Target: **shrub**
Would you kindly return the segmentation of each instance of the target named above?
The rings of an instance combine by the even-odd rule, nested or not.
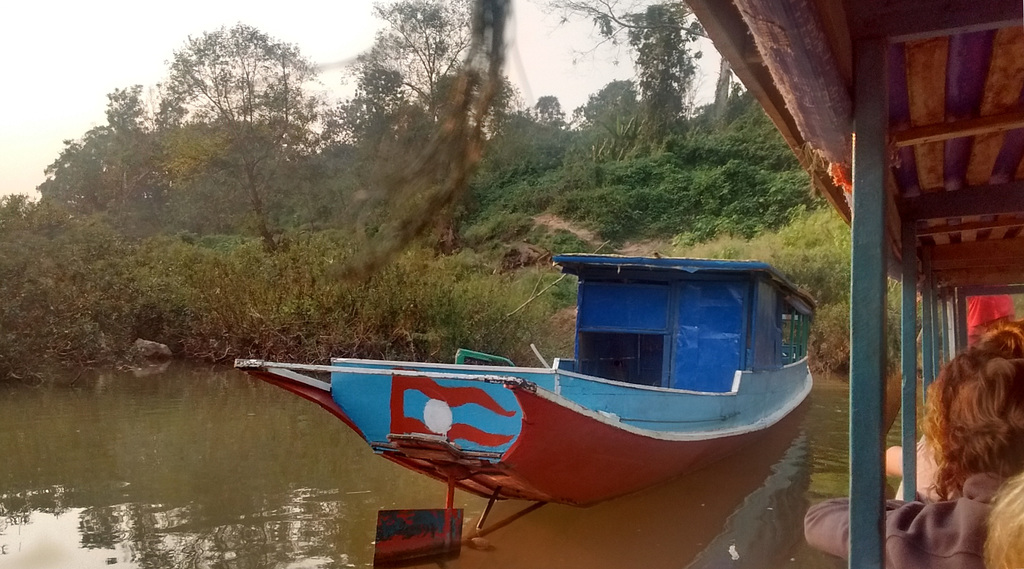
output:
[[[136,336],[165,343],[186,356],[214,361],[243,357],[325,363],[333,356],[418,360],[450,361],[460,346],[500,354],[524,361],[533,358],[529,343],[550,347],[565,343],[548,337],[544,322],[558,306],[549,295],[527,303],[541,282],[558,278],[550,270],[516,275],[497,275],[470,255],[439,257],[423,247],[411,249],[366,281],[350,282],[338,278],[335,268],[353,252],[343,235],[335,231],[288,235],[279,251],[267,252],[257,240],[187,240],[162,236],[137,243],[128,243],[101,224],[66,221],[51,237],[30,231],[15,232],[14,226],[29,227],[40,212],[33,206],[13,213],[6,209],[0,237],[0,292],[6,300],[0,309],[0,375],[20,375],[31,370],[42,358],[75,365],[108,364],[127,360]]]

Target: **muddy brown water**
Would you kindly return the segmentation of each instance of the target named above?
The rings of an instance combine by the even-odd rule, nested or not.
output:
[[[0,384],[0,568],[289,568],[371,567],[376,513],[379,509],[442,507],[445,490],[443,484],[407,471],[373,454],[358,436],[316,405],[230,369],[176,365],[159,374],[145,376],[116,372],[54,378],[44,385]],[[548,505],[486,536],[479,548],[464,548],[459,559],[422,566],[460,568],[828,568],[844,566],[832,558],[807,549],[802,538],[802,517],[809,503],[847,490],[847,384],[833,377],[818,377],[810,399],[782,428],[723,462],[656,488],[588,508]],[[486,499],[459,493],[456,502],[465,509],[468,530],[486,506]],[[527,505],[520,502],[501,502],[488,517],[489,526]]]

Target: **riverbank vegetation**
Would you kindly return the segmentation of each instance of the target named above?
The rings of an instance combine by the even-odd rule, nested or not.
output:
[[[417,180],[423,191],[396,191],[396,173],[438,142],[433,134],[454,117],[448,92],[459,83],[469,43],[468,3],[433,0],[399,0],[375,8],[386,25],[373,48],[349,69],[357,91],[348,99],[333,102],[313,88],[318,69],[295,48],[242,24],[190,38],[175,52],[164,84],[118,88],[108,96],[107,122],[70,141],[48,169],[37,201],[14,195],[0,201],[0,376],[24,377],[43,359],[75,366],[130,362],[132,342],[139,337],[164,343],[181,356],[217,361],[248,357],[323,363],[334,356],[450,361],[457,347],[467,347],[532,362],[531,342],[545,355],[571,355],[575,283],[550,266],[550,254],[568,252],[632,252],[759,259],[774,263],[819,300],[811,341],[811,359],[820,369],[843,370],[848,356],[849,233],[846,226],[811,189],[808,178],[757,103],[728,79],[712,104],[693,106],[695,23],[681,5],[634,14],[628,40],[638,72],[636,80],[611,82],[569,114],[553,95],[529,104],[504,80],[480,125],[487,141],[482,154],[457,158],[473,176],[438,199],[432,189],[446,183],[441,177]],[[368,263],[366,257],[393,232],[397,214],[402,251]],[[422,49],[433,50],[429,68],[411,55]]]

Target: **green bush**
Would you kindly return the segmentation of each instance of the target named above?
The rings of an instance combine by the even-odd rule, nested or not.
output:
[[[798,210],[822,203],[811,195],[809,179],[763,112],[752,102],[741,109],[737,118],[727,124],[695,122],[694,128],[685,128],[656,145],[647,145],[623,155],[591,152],[595,137],[602,135],[585,129],[563,133],[558,148],[564,152],[562,161],[546,160],[543,168],[514,167],[506,160],[488,160],[470,191],[471,203],[464,223],[474,237],[499,234],[493,229],[513,213],[529,216],[550,212],[596,231],[603,238],[617,243],[641,239],[661,239],[686,232],[692,244],[728,234],[749,238],[785,226]],[[498,154],[507,151],[499,145]]]
[[[342,281],[336,268],[353,253],[347,241],[338,231],[287,235],[280,250],[268,253],[256,240],[159,237],[136,243],[127,242],[102,224],[76,221],[66,217],[51,223],[52,212],[35,204],[0,204],[0,292],[5,299],[0,308],[0,374],[18,376],[30,371],[42,359],[77,365],[109,364],[129,360],[132,342],[138,337],[166,343],[185,356],[215,361],[244,357],[324,363],[334,356],[419,360],[450,361],[460,346],[500,354],[522,361],[533,359],[530,342],[546,348],[564,344],[563,339],[549,338],[544,322],[559,305],[550,295],[527,302],[538,288],[534,274],[498,275],[470,254],[440,257],[425,249],[413,248],[364,282]],[[550,269],[543,278],[554,280]]]

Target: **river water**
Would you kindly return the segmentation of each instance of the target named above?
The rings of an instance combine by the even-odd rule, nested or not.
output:
[[[444,507],[445,485],[412,473],[373,454],[358,436],[318,406],[233,370],[180,365],[152,375],[112,372],[53,378],[38,387],[20,383],[0,386],[0,568],[36,569],[51,568],[342,568],[371,566],[377,509]],[[427,567],[515,569],[578,568],[830,568],[844,566],[832,558],[807,549],[802,538],[802,516],[808,505],[824,497],[844,494],[847,487],[847,384],[833,377],[819,377],[808,403],[772,436],[704,470],[653,489],[588,508],[547,505],[490,534],[475,548],[464,548],[460,558]],[[464,509],[468,529],[483,510],[487,500],[460,493],[456,504]],[[527,504],[502,501],[488,517],[488,526],[522,509]]]

